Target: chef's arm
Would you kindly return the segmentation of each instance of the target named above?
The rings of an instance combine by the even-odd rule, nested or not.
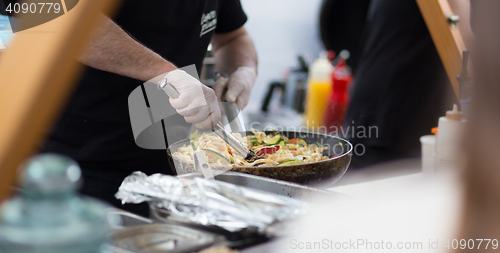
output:
[[[177,69],[174,65],[143,45],[136,41],[117,25],[108,18],[103,16],[101,23],[94,33],[85,51],[79,59],[83,63],[97,69],[145,81],[149,80],[159,75]]]
[[[235,102],[241,110],[248,104],[252,88],[256,80],[258,59],[256,51],[252,41],[245,28],[242,27],[232,32],[226,33],[215,33],[212,39],[212,47],[216,65],[215,70],[219,72],[230,74],[229,79],[225,82],[216,82],[214,89],[217,96],[220,101]]]
[[[244,27],[242,27],[232,32],[226,33],[215,33],[213,36],[211,41],[212,45],[212,50],[216,63],[216,71],[230,74],[236,71],[239,67],[244,66],[250,67],[257,71],[258,57],[253,43],[251,38]]]
[[[186,122],[195,124],[199,128],[212,128],[214,124],[220,121],[220,113],[215,92],[209,88],[205,86],[198,80],[181,70],[179,70],[171,63],[167,61],[151,50],[137,42],[107,17],[103,17],[99,27],[93,36],[86,50],[80,58],[80,61],[89,66],[105,71],[114,73],[144,81],[147,81],[162,74],[169,72],[166,77],[181,95],[177,98],[171,98],[170,102],[172,106],[179,114],[183,116]],[[205,105],[209,106],[200,106],[200,104]]]

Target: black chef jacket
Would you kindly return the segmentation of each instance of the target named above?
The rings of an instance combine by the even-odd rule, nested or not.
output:
[[[53,152],[69,156],[77,161],[82,168],[84,178],[83,193],[103,199],[115,205],[120,205],[114,196],[124,177],[137,170],[149,173],[173,174],[168,164],[166,151],[142,149],[135,144],[128,108],[128,97],[133,90],[143,83],[142,81],[89,67],[86,67],[71,98],[42,148],[42,152]],[[122,4],[114,20],[122,29],[139,42],[179,67],[195,64],[199,73],[209,44],[214,33],[225,33],[233,31],[243,26],[247,19],[239,0],[125,0]],[[144,210],[132,210],[145,215]]]
[[[350,131],[347,137],[353,144],[358,145],[357,152],[362,156],[354,156],[352,163],[352,168],[363,167],[388,160],[409,157],[419,156],[420,152],[419,136],[430,134],[431,128],[437,126],[439,116],[444,115],[446,108],[451,108],[452,104],[448,94],[453,94],[450,83],[418,7],[414,0],[371,0],[369,11],[362,41],[362,52],[355,75],[351,96],[351,100],[346,117],[345,126],[357,131]],[[447,99],[450,103],[446,104]]]

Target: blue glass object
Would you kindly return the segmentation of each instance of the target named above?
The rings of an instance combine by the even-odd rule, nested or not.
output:
[[[0,41],[4,44],[2,45],[8,46],[13,36],[13,35],[10,24],[9,18],[6,16],[0,15]]]
[[[80,185],[81,171],[77,163],[66,157],[53,154],[46,154],[36,156],[25,163],[20,175],[20,189],[17,195],[3,203],[0,207],[0,253],[7,253],[19,252],[28,253],[36,252],[41,253],[92,253],[103,252],[111,229],[111,225],[107,217],[107,210],[108,206],[96,200],[78,196],[76,192]]]

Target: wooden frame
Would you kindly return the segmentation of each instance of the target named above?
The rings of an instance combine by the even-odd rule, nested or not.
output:
[[[10,48],[0,56],[0,176],[0,202],[9,195],[16,178],[16,170],[20,163],[35,151],[38,143],[43,140],[43,135],[53,122],[71,90],[76,77],[80,69],[80,65],[75,60],[82,51],[102,12],[109,13],[119,1],[115,0],[80,0],[78,4],[69,12],[56,19],[36,27],[16,33]]]
[[[466,48],[463,38],[457,26],[452,24],[448,19],[453,13],[447,0],[416,0],[417,3],[431,35],[435,46],[441,59],[454,90],[457,97],[459,96],[459,89],[458,82],[456,78],[460,73],[462,66],[462,53]]]

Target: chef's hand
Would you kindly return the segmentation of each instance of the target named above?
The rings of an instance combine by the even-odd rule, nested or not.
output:
[[[189,123],[194,123],[196,127],[205,129],[212,128],[221,120],[221,113],[215,93],[213,90],[204,85],[198,80],[185,72],[185,71],[177,69],[168,73],[166,77],[169,83],[173,85],[180,95],[177,99],[170,98],[170,102],[173,108]]]
[[[236,102],[239,108],[242,109],[248,104],[251,91],[256,79],[256,72],[254,68],[244,66],[238,68],[234,73],[230,75],[229,79],[222,81],[216,82],[214,89],[216,93],[218,98],[222,101],[232,102]],[[225,88],[228,88],[224,98],[221,98]]]

